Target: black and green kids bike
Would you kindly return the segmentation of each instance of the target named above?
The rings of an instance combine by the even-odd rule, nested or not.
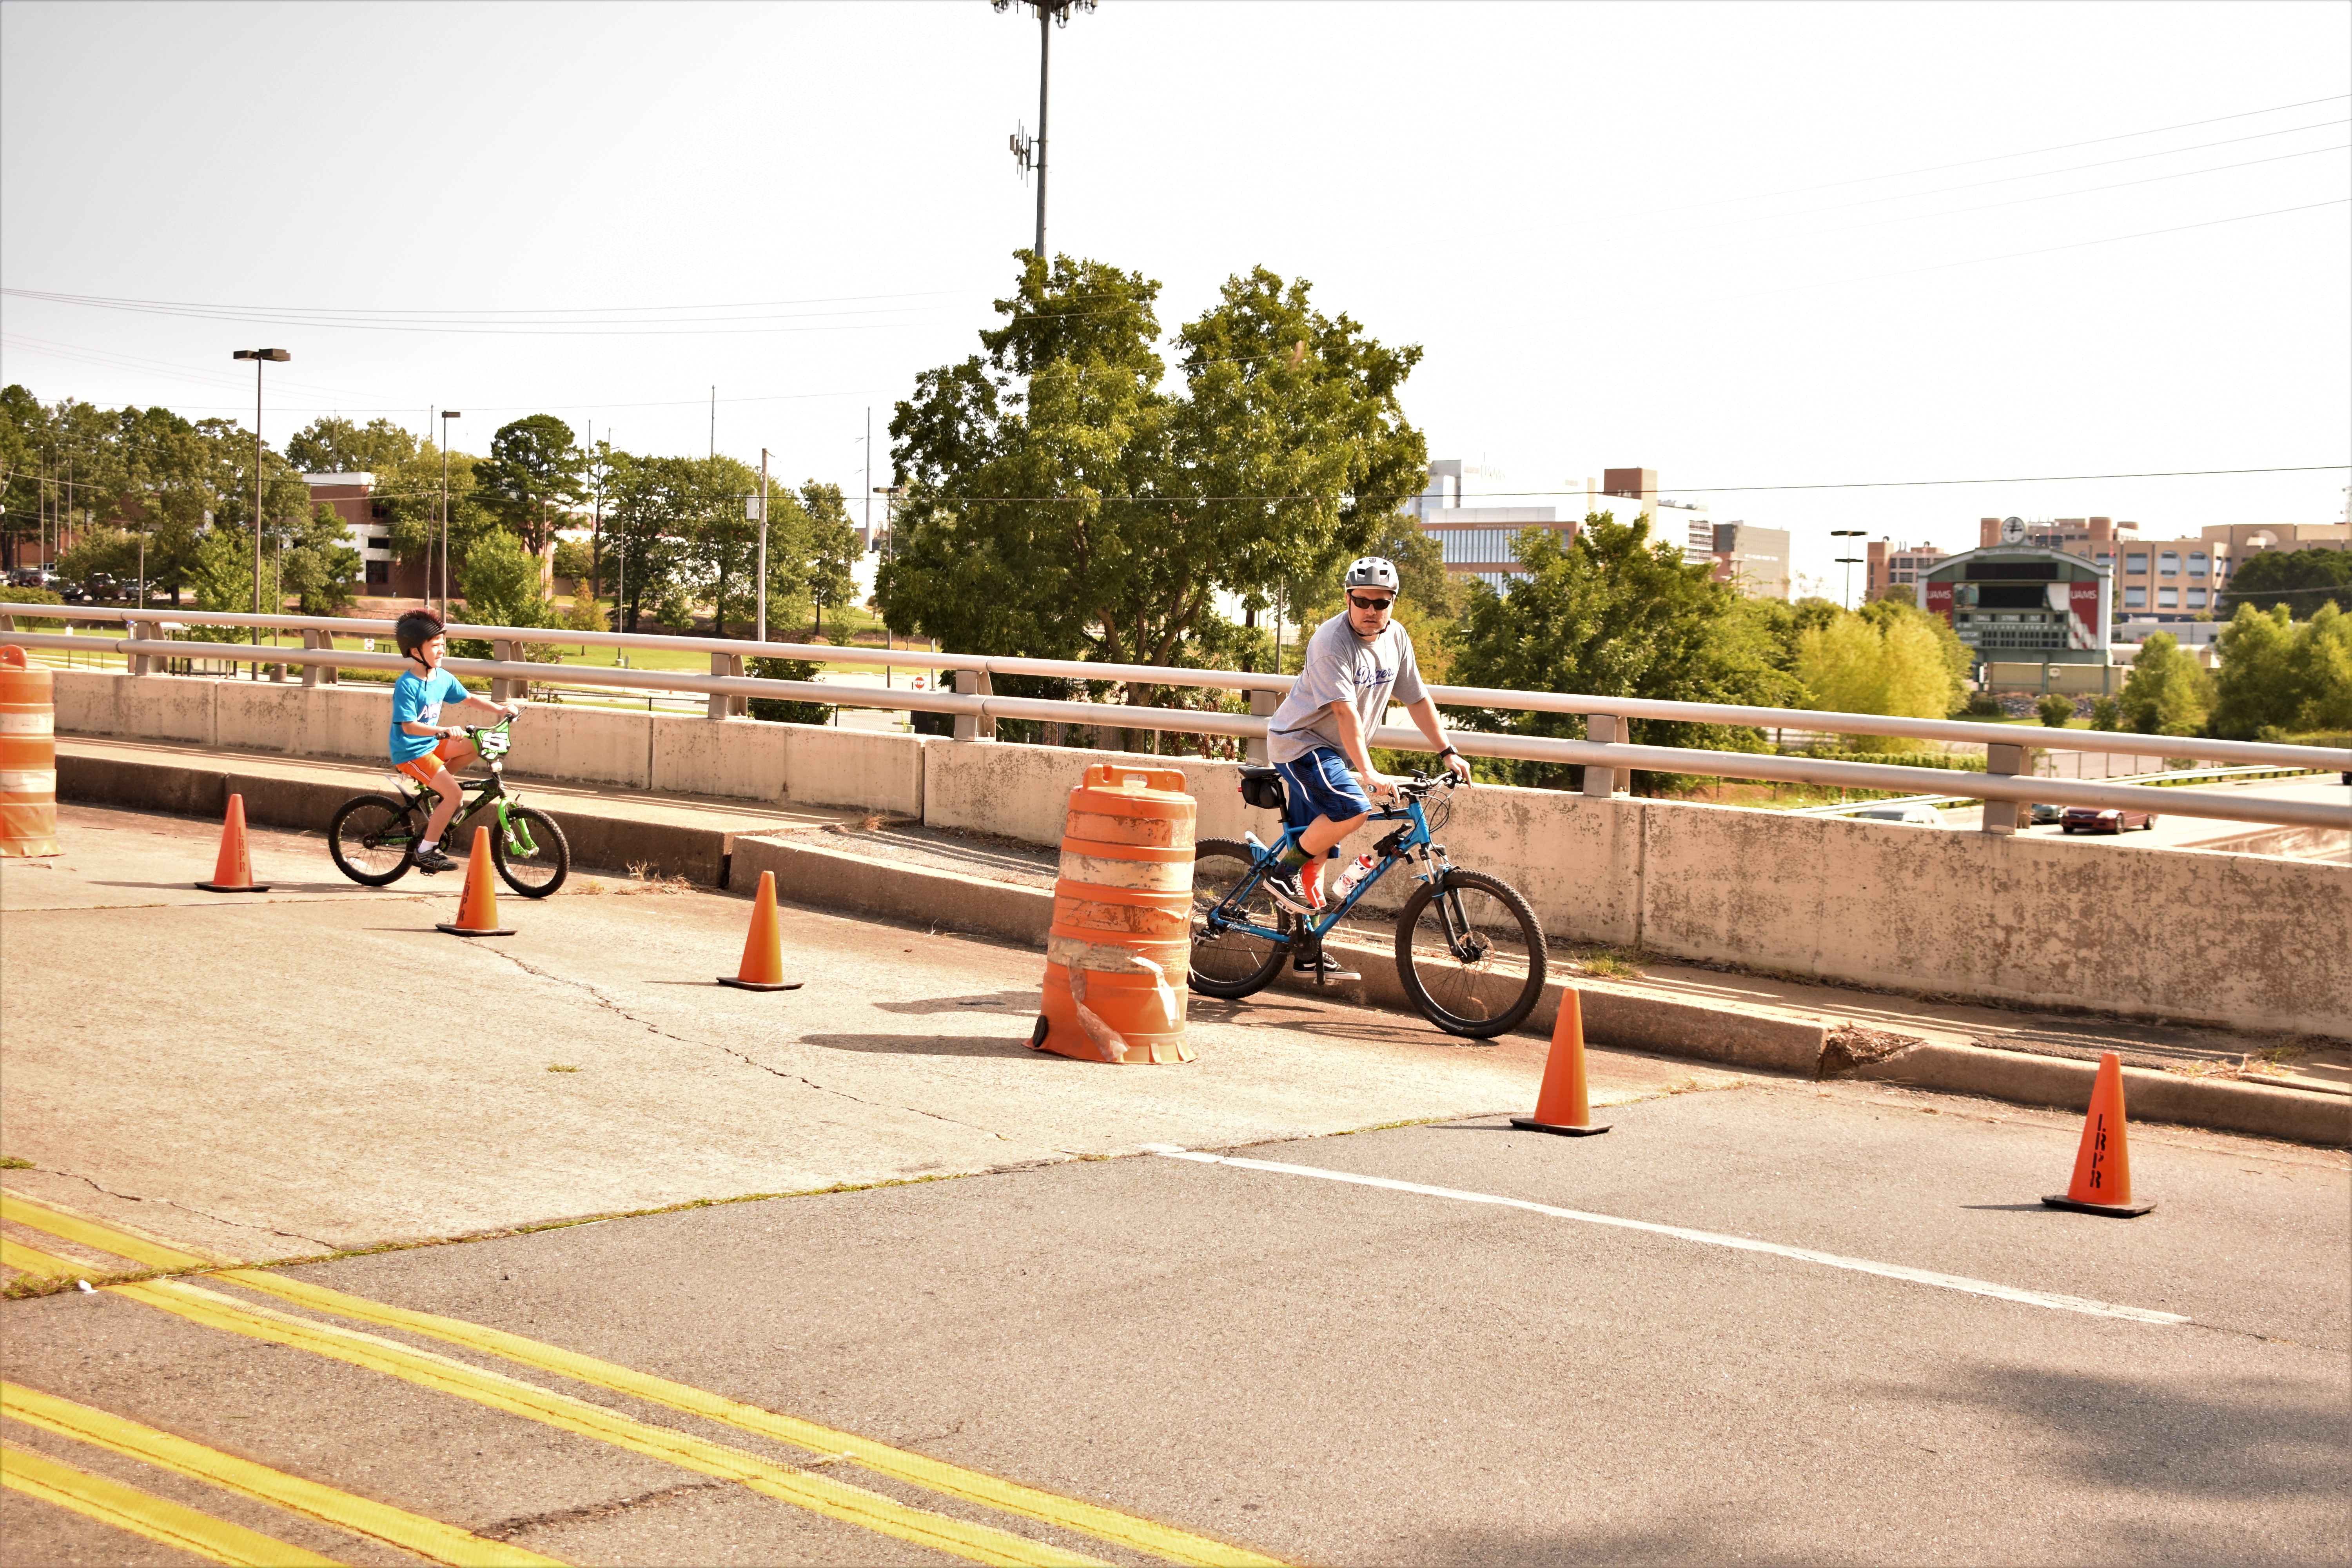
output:
[[[1278,852],[1301,831],[1287,827],[1275,843],[1211,839],[1196,847],[1189,988],[1219,998],[1244,998],[1267,985],[1294,953],[1318,961],[1323,941],[1390,870],[1405,864],[1417,886],[1405,896],[1394,929],[1394,950],[1399,979],[1413,1005],[1441,1030],[1464,1037],[1492,1038],[1522,1024],[1540,998],[1547,973],[1546,945],[1537,917],[1517,889],[1488,873],[1454,868],[1431,834],[1450,817],[1454,773],[1396,782],[1397,805],[1372,813],[1374,820],[1399,824],[1372,847],[1376,864],[1349,893],[1313,921],[1296,915],[1273,900],[1265,882],[1279,871]],[[1248,766],[1242,771],[1244,797],[1254,807],[1280,810],[1285,787],[1276,768]]]
[[[522,805],[504,785],[501,760],[511,745],[510,718],[493,726],[467,729],[467,736],[490,770],[486,777],[461,782],[461,804],[448,831],[455,858],[463,860],[461,830],[473,826],[489,826],[492,860],[500,878],[518,894],[535,899],[555,894],[569,875],[570,846],[557,824],[545,814]],[[381,888],[397,880],[415,866],[415,853],[436,802],[435,795],[394,772],[388,779],[394,793],[362,795],[341,805],[328,827],[331,857],[341,872],[360,884]],[[476,823],[487,809],[490,816]]]

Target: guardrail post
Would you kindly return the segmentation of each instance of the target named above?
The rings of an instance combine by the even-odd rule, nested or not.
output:
[[[957,714],[954,718],[953,739],[959,742],[973,741],[992,742],[997,740],[996,721],[969,714]],[[993,696],[992,677],[987,670],[958,670],[954,672],[954,691],[964,696]]]
[[[494,639],[492,645],[492,658],[502,662],[514,660],[517,654],[517,645],[511,639]],[[510,699],[511,682],[501,677],[493,677],[491,684],[491,701],[503,704]]]
[[[1614,795],[1616,769],[1588,764],[1584,766],[1582,794],[1588,797],[1607,798]],[[1604,744],[1614,743],[1619,738],[1619,721],[1615,715],[1593,714],[1585,716],[1587,738],[1591,742]]]
[[[2021,805],[2019,802],[1987,800],[1983,808],[1982,831],[1998,836],[2013,835],[2019,827]],[[1988,744],[1988,773],[1998,775],[2017,775],[2024,771],[2027,750],[2023,745]]]
[[[731,716],[741,716],[748,712],[747,700],[740,696],[723,693],[713,693],[709,696],[706,710],[707,717],[712,720],[723,720]],[[710,673],[715,677],[740,677],[744,676],[743,658],[739,655],[714,652],[710,657]]]
[[[126,650],[127,673],[135,677],[142,677],[152,673],[150,658],[136,651]],[[151,639],[147,635],[149,624],[137,620],[131,620],[126,623],[125,638],[134,645]]]
[[[314,688],[326,684],[337,683],[339,672],[333,665],[305,664],[301,682],[305,688]],[[302,631],[303,646],[306,651],[332,650],[332,633],[315,628],[306,628]]]
[[[1269,719],[1279,708],[1283,694],[1276,691],[1251,690],[1247,694],[1252,716]],[[1269,758],[1268,741],[1263,736],[1247,738],[1244,746],[1244,758],[1250,764],[1265,765]]]

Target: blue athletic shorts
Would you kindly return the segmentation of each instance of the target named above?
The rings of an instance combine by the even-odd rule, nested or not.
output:
[[[1322,816],[1342,822],[1374,809],[1339,749],[1318,747],[1295,761],[1276,764],[1286,784],[1285,825],[1302,828]],[[1340,853],[1336,844],[1328,852],[1334,858]]]

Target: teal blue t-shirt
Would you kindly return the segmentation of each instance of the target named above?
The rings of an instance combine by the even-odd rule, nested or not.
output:
[[[402,725],[412,721],[436,727],[441,723],[441,710],[445,700],[462,702],[470,695],[456,677],[445,669],[436,669],[425,677],[413,671],[403,674],[395,684],[393,696],[393,715],[389,742],[390,755],[394,763],[412,761],[432,751],[437,743],[433,736],[406,733]]]

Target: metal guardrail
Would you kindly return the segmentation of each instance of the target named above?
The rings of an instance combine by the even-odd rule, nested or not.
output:
[[[2013,727],[1959,721],[1455,687],[1429,689],[1443,706],[1572,713],[1586,718],[1587,741],[1468,731],[1451,732],[1465,754],[1583,766],[1587,795],[1608,795],[1625,769],[1730,777],[1989,801],[1986,832],[2014,831],[2017,805],[2035,802],[2159,810],[2167,814],[2352,831],[2352,805],[2241,798],[2195,790],[2031,776],[2023,772],[2032,736]],[[1093,729],[1155,731],[1265,740],[1265,715],[995,696],[989,682],[995,673],[1280,693],[1297,679],[1279,675],[807,645],[451,623],[451,635],[512,646],[548,642],[707,652],[726,670],[746,657],[955,670],[957,692],[851,687],[740,676],[597,668],[597,687],[707,693],[714,719],[740,710],[740,700],[759,697],[887,710],[929,711],[954,716],[958,741],[992,741],[994,721],[1028,720]],[[354,652],[321,646],[332,636],[389,635],[391,620],[41,606],[29,618],[125,622],[131,636],[103,646],[130,657],[134,675],[151,659],[190,657],[197,647],[238,661],[304,667],[308,684],[337,668],[401,670],[399,655]],[[1969,772],[1626,743],[1615,740],[1619,720],[1632,717],[1757,728],[1795,728],[1987,744],[1988,771]],[[2101,732],[2105,751],[2352,772],[2352,750]],[[304,631],[311,647],[297,649],[166,642],[152,633],[156,623],[190,623]],[[560,667],[507,659],[449,659],[451,670],[503,683],[546,683]],[[1428,751],[1417,730],[1381,726],[1369,743],[1395,750]],[[89,649],[96,639],[47,634],[8,634],[25,647]]]

